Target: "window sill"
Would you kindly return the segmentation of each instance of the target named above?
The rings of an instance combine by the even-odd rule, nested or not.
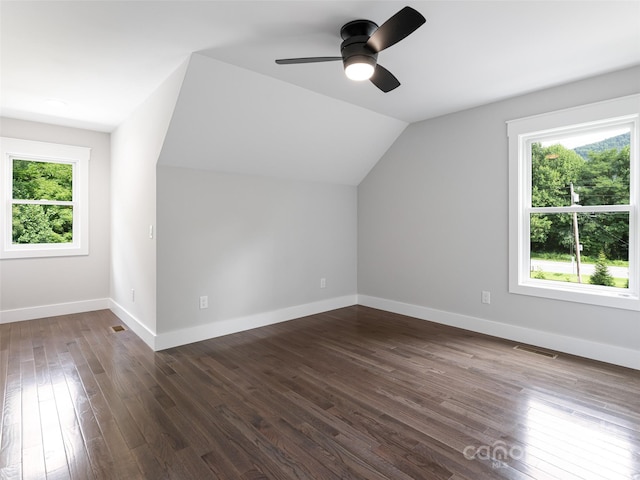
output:
[[[551,280],[532,280],[509,286],[509,291],[512,293],[578,303],[629,310],[640,311],[640,297],[636,294],[625,289],[621,289],[608,287],[601,287],[593,285],[570,284]]]
[[[0,253],[0,259],[4,260],[7,259],[45,258],[53,257],[74,256],[84,256],[88,255],[88,249],[87,247],[54,244],[50,245],[21,245],[20,248],[12,248],[6,249]]]

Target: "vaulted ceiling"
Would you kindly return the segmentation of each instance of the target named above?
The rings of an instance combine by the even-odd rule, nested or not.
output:
[[[356,185],[360,182],[406,127],[405,122],[262,75],[194,53],[189,61],[173,115],[164,142],[159,164],[234,173],[268,176],[301,180]]]
[[[262,173],[261,167],[273,172],[307,169],[298,176],[331,181],[331,163],[320,169],[317,159],[328,156],[337,164],[352,161],[356,167],[342,171],[340,183],[354,183],[380,157],[400,132],[409,123],[563,83],[640,64],[640,1],[485,1],[481,0],[400,2],[396,1],[46,1],[0,0],[0,115],[109,132],[123,122],[170,74],[197,52],[198,66],[191,66],[185,77],[192,91],[183,86],[173,125],[182,134],[191,136],[202,152],[219,152],[220,166],[234,158],[233,142],[254,140],[254,150],[247,145],[240,151],[248,158],[254,151],[271,151],[272,165],[235,161],[239,172]],[[380,53],[378,61],[397,76],[402,85],[392,92],[384,94],[368,82],[351,82],[343,74],[341,62],[280,66],[273,61],[277,58],[339,55],[339,28],[350,20],[365,18],[380,24],[407,4],[421,12],[428,22],[403,41]],[[196,138],[195,111],[226,130],[216,144]],[[196,70],[204,77],[194,78]]]

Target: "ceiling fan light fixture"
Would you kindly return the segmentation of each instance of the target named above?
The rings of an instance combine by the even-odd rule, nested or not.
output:
[[[356,81],[368,80],[380,90],[385,93],[389,92],[400,86],[400,83],[394,75],[385,68],[377,63],[378,54],[382,51],[404,39],[427,21],[419,12],[408,6],[403,8],[379,26],[373,21],[364,19],[354,20],[344,24],[340,30],[340,35],[343,40],[340,46],[341,57],[308,57],[281,59],[276,59],[276,64],[283,65],[337,61],[342,60],[346,76],[350,79]]]
[[[345,60],[344,64],[345,66],[345,73],[348,78],[355,81],[362,81],[370,79],[374,72],[376,63],[375,58],[367,56],[361,56],[353,56]]]

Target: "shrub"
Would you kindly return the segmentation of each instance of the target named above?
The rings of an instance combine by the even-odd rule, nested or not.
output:
[[[536,267],[532,273],[531,271],[531,278],[540,279],[546,279],[546,276],[544,271],[542,271],[538,266],[537,269]]]
[[[590,283],[596,285],[611,286],[615,286],[614,280],[608,270],[607,258],[603,251],[601,251],[596,262],[594,274],[590,277]]]

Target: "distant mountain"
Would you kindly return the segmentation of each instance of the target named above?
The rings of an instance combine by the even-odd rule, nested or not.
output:
[[[630,144],[630,133],[627,132],[620,135],[608,138],[598,142],[574,148],[573,150],[586,160],[588,159],[588,152],[600,152],[612,149],[621,149],[625,146]]]

